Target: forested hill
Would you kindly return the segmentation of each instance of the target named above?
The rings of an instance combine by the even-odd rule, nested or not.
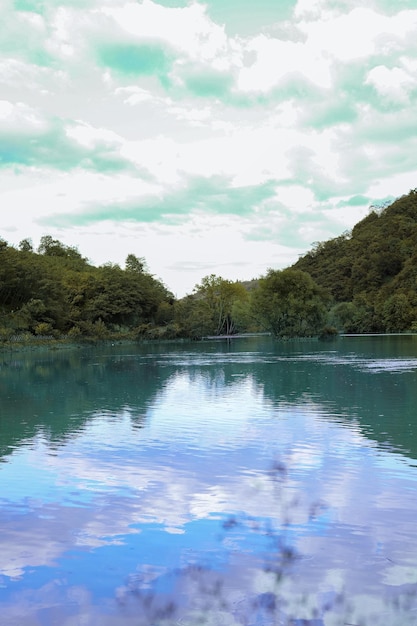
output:
[[[157,339],[182,337],[197,338],[212,335],[267,331],[278,337],[326,335],[339,331],[352,332],[380,332],[417,331],[417,188],[383,209],[374,209],[347,234],[316,245],[291,268],[283,270],[269,269],[266,275],[245,283],[227,280],[214,275],[204,277],[191,294],[177,301],[163,284],[147,271],[144,259],[128,254],[124,268],[110,263],[97,267],[91,265],[75,247],[67,246],[46,234],[35,252],[29,239],[22,240],[16,249],[0,237],[0,343],[13,341],[17,338],[50,337],[75,339],[120,337]]]
[[[72,338],[86,336],[105,337],[109,330],[115,331],[136,328],[138,332],[164,319],[165,312],[172,306],[173,297],[161,282],[146,271],[144,260],[131,254],[127,256],[124,270],[119,265],[110,263],[99,267],[92,266],[74,247],[67,246],[47,235],[42,238],[36,253],[29,239],[22,240],[18,250],[0,238],[0,339],[6,340],[13,333],[26,333],[42,336],[59,336],[65,334]]]
[[[413,189],[384,209],[374,209],[348,233],[334,239],[316,244],[313,249],[297,261],[293,268],[307,272],[321,286],[330,291],[336,304],[333,310],[333,323],[344,330],[355,332],[385,332],[409,330],[417,321],[417,189]]]

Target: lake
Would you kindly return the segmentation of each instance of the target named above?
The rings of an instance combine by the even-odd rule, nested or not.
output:
[[[113,345],[54,351],[0,353],[0,623],[4,626],[188,626],[206,623],[213,626],[327,626],[362,625],[407,626],[417,621],[417,336],[389,337],[341,337],[333,341],[276,341],[267,337],[166,345]]]

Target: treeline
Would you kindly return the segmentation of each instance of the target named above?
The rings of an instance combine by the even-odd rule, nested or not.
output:
[[[317,244],[292,267],[306,272],[322,287],[330,293],[334,304],[329,312],[329,323],[346,332],[400,332],[408,330],[417,330],[417,188],[382,209],[372,206],[368,215],[357,224],[352,231],[334,239]]]
[[[117,264],[108,264],[98,267],[93,266],[73,247],[67,246],[47,235],[43,237],[35,253],[29,239],[22,240],[17,249],[7,244],[4,240],[0,240],[0,333],[3,340],[14,334],[29,333],[33,335],[59,337],[65,335],[71,338],[94,337],[103,338],[112,333],[143,332],[162,321],[165,313],[173,304],[173,297],[162,283],[146,271],[144,260],[131,254],[127,256],[124,270]]]
[[[0,239],[0,340],[7,341],[16,336],[82,339],[128,338],[167,339],[184,337],[196,339],[203,336],[268,331],[278,337],[331,335],[337,332],[388,332],[417,330],[417,189],[383,209],[374,209],[348,233],[326,242],[318,243],[292,267],[284,270],[270,270],[259,279],[246,282],[232,281],[213,275],[205,277],[190,295],[177,301],[163,283],[148,272],[144,259],[131,254],[127,256],[124,268],[109,263],[96,268],[83,258],[76,247],[67,246],[48,235],[43,237],[36,252],[27,238],[16,248]]]
[[[212,275],[204,278],[191,294],[177,301],[164,285],[147,271],[144,259],[128,254],[124,268],[114,264],[106,264],[96,268],[83,258],[76,247],[67,246],[48,235],[42,237],[38,250],[34,250],[30,240],[24,239],[16,249],[4,240],[0,240],[0,340],[9,341],[13,338],[68,338],[73,340],[117,338],[144,339],[200,338],[204,336],[268,330],[279,336],[316,335],[325,324],[329,298],[325,291],[318,287],[308,275],[297,270],[271,271],[255,283],[241,284]]]

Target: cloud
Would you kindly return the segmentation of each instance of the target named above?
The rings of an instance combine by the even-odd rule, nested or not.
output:
[[[102,44],[99,48],[98,52],[99,60],[104,66],[128,76],[156,75],[162,80],[166,80],[171,64],[168,53],[160,42],[150,43],[144,44]]]
[[[59,7],[73,7],[82,9],[91,8],[98,4],[97,0],[23,0],[13,0],[13,4],[15,9],[20,12],[28,12],[42,14],[52,11]]]
[[[0,90],[4,99],[0,129],[1,168],[9,173],[2,201],[14,206],[37,233],[40,226],[36,218],[65,234],[67,227],[100,231],[93,225],[106,223],[149,225],[153,232],[176,233],[190,219],[209,240],[219,218],[227,219],[245,240],[277,242],[276,254],[281,258],[283,240],[291,242],[292,250],[343,231],[366,213],[367,204],[339,205],[353,197],[376,198],[404,193],[415,186],[415,107],[417,103],[416,25],[417,15],[413,2],[401,1],[394,6],[383,0],[369,3],[346,0],[288,0],[280,3],[264,0],[256,4],[217,1],[145,0],[90,0],[5,0],[0,6]],[[42,211],[30,218],[23,198],[25,189],[42,202]],[[199,254],[191,245],[191,234],[186,245],[189,255]],[[18,232],[21,227],[6,221],[4,227]],[[192,263],[191,257],[178,260]]]
[[[120,143],[114,133],[94,129],[85,124],[66,123],[62,120],[45,118],[35,110],[20,103],[16,104],[6,101],[0,101],[0,167],[22,166],[43,167],[66,170],[78,167],[108,173],[115,173],[134,169],[131,163],[120,154]],[[86,133],[91,136],[86,142]]]
[[[40,223],[46,226],[75,226],[86,225],[109,220],[117,222],[128,221],[143,223],[182,224],[192,213],[245,216],[251,213],[266,200],[274,195],[275,191],[273,182],[267,182],[261,185],[233,187],[231,181],[224,177],[214,176],[205,178],[201,177],[191,177],[186,181],[186,185],[161,197],[153,196],[148,196],[137,198],[131,198],[127,201],[102,203],[98,208],[90,206],[77,213],[72,212],[52,215],[41,218]]]
[[[415,9],[415,4],[414,0],[399,0],[393,4],[390,0],[377,0],[377,6],[385,13],[390,16],[396,15],[398,11],[403,11],[409,9]]]
[[[312,191],[308,192],[303,186],[277,185],[276,181],[268,181],[262,184],[247,186],[233,186],[229,178],[218,176],[207,178],[195,176],[184,180],[180,187],[151,194],[145,190],[143,195],[135,196],[133,187],[129,199],[104,200],[98,205],[91,201],[83,206],[82,200],[77,211],[68,211],[58,209],[37,219],[37,224],[45,228],[90,228],[102,223],[148,225],[154,229],[162,229],[161,234],[178,229],[177,238],[186,224],[191,228],[189,236],[202,236],[209,229],[218,240],[220,235],[214,235],[217,228],[238,234],[247,242],[270,242],[280,249],[279,255],[285,254],[289,260],[294,253],[298,254],[314,241],[326,239],[326,232],[335,237],[340,229],[340,214],[328,204],[317,202]],[[198,262],[182,258],[179,264],[192,270],[197,268]],[[214,267],[214,260],[204,260],[202,266],[208,268]],[[235,269],[239,264],[239,259],[233,259]],[[200,256],[204,250],[200,244]],[[171,262],[169,271],[174,267]],[[104,189],[103,194],[110,193]]]
[[[388,68],[382,64],[371,69],[367,76],[366,83],[372,85],[381,98],[389,102],[401,104],[408,104],[411,98],[416,99],[417,93],[417,79],[415,75],[403,68],[399,67]]]
[[[311,104],[310,108],[306,107],[300,115],[300,121],[302,125],[309,126],[318,130],[326,128],[354,123],[358,116],[357,103],[348,93],[339,92],[337,96],[331,95],[323,91]]]
[[[306,82],[320,86],[328,86],[330,79],[327,62],[315,50],[311,50],[301,42],[285,41],[261,34],[252,39],[245,50],[255,53],[255,61],[250,65],[241,69],[238,81],[238,87],[244,91],[260,91],[267,92],[282,84],[286,89],[286,84],[291,77],[301,78],[301,82]]]
[[[340,217],[333,207],[323,203],[303,202],[296,211],[278,203],[275,209],[258,217],[256,222],[247,222],[243,227],[247,242],[269,242],[277,244],[283,247],[281,253],[288,258],[294,257],[294,261],[301,252],[311,246],[314,241],[321,241],[340,233]],[[346,214],[343,218],[346,222]],[[285,265],[290,264],[286,261]]]
[[[231,35],[235,35],[246,36],[264,29],[271,29],[274,23],[290,18],[292,11],[296,4],[296,0],[281,0],[277,2],[274,0],[259,0],[256,4],[256,11],[253,10],[254,6],[252,0],[230,0],[228,1],[216,0],[208,3],[207,11],[211,18],[217,23],[224,24],[227,32]]]
[[[47,66],[53,64],[53,59],[45,47],[45,40],[47,37],[47,25],[40,15],[30,12],[13,11],[13,3],[9,0],[5,0],[0,7],[0,18],[2,25],[0,32],[0,46],[1,56],[5,56],[24,61],[28,61],[34,65],[43,66]]]
[[[343,207],[358,206],[369,205],[370,203],[370,198],[362,195],[356,195],[344,200],[340,200],[342,201],[338,202],[338,207]]]
[[[289,184],[297,184],[314,192],[314,198],[320,201],[327,200],[341,191],[341,183],[334,174],[334,171],[327,171],[321,164],[317,154],[310,148],[303,146],[299,146],[288,150],[289,163],[289,168],[292,174],[288,181]]]
[[[205,5],[196,2],[183,7],[163,7],[159,4],[150,0],[145,0],[140,3],[131,2],[102,8],[102,13],[112,20],[114,34],[114,25],[125,38],[134,39],[138,42],[149,40],[164,41],[168,47],[195,60],[212,60],[228,50],[227,39],[223,28],[208,18]]]
[[[207,262],[199,261],[177,261],[170,266],[170,269],[175,271],[188,272],[192,271],[193,272],[197,270],[202,276],[208,274],[212,270],[216,270],[216,263],[213,262],[208,264]]]
[[[212,69],[213,68],[197,68],[188,69],[183,77],[186,86],[191,93],[199,97],[203,97],[207,98],[212,96],[221,98],[227,95],[230,91],[234,82],[233,76],[227,72],[223,72]]]
[[[355,192],[374,196],[376,190],[370,187],[383,179],[388,180],[400,174],[408,181],[402,192],[406,193],[415,184],[415,160],[413,156],[417,148],[417,139],[413,122],[414,115],[410,109],[399,112],[378,112],[367,107],[362,113],[356,127],[354,136],[348,129],[340,129],[336,134],[340,148],[340,167],[348,181],[355,179]],[[384,190],[383,195],[402,193],[393,184],[393,188]]]

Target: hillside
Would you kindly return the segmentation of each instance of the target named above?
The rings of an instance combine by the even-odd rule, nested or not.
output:
[[[124,269],[114,264],[106,264],[100,267],[93,267],[76,249],[46,235],[35,253],[29,239],[22,240],[18,250],[0,238],[0,340],[7,341],[11,335],[26,333],[30,335],[59,337],[65,335],[75,339],[85,336],[106,337],[109,332],[123,332],[134,328],[138,332],[158,322],[171,307],[173,298],[163,284],[146,271],[144,260],[131,254],[127,256]]]
[[[374,209],[349,232],[329,241],[318,243],[293,266],[284,270],[269,270],[265,276],[249,281],[230,281],[214,275],[204,277],[192,294],[176,302],[166,287],[146,270],[146,261],[131,254],[126,257],[125,268],[110,263],[95,268],[74,247],[68,246],[46,234],[35,252],[29,239],[21,241],[17,249],[0,238],[0,342],[6,342],[17,336],[69,338],[73,339],[114,337],[155,338],[198,337],[265,330],[279,337],[310,336],[336,329],[347,332],[399,332],[417,329],[417,188],[383,209]]]
[[[332,313],[332,323],[348,332],[390,332],[407,330],[417,324],[417,189],[414,189],[385,208],[378,210],[374,209],[348,233],[334,239],[316,244],[312,250],[298,260],[292,267],[309,273],[316,282],[332,294],[335,304]]]

